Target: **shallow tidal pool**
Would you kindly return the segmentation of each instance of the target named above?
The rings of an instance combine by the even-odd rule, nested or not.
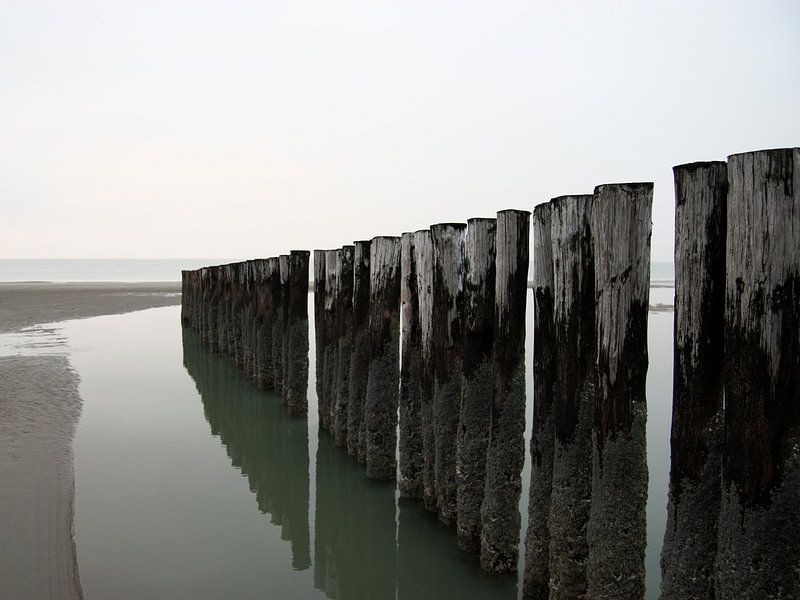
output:
[[[66,322],[61,333],[67,338],[73,366],[81,378],[82,413],[75,438],[75,540],[81,582],[85,598],[335,598],[340,599],[521,598],[521,582],[518,576],[494,577],[481,573],[476,558],[460,553],[453,531],[443,527],[416,502],[400,501],[394,485],[368,481],[363,470],[318,429],[314,373],[313,296],[309,295],[310,335],[309,419],[289,419],[275,394],[259,391],[225,358],[209,353],[191,330],[181,329],[178,307],[158,308],[134,313]],[[666,514],[672,367],[672,312],[649,314],[648,432],[649,494],[648,506],[647,597],[658,597],[658,561]],[[528,294],[528,398],[526,448],[529,440],[533,401],[531,397],[532,297]],[[530,470],[526,454],[521,503],[523,534],[527,525],[527,494]]]

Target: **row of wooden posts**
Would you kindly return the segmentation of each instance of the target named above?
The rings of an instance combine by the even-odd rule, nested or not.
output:
[[[307,303],[309,272],[309,251],[293,251],[288,255],[206,267],[190,271],[182,271],[182,323],[197,329],[201,339],[212,351],[227,355],[252,378],[259,387],[280,393],[289,415],[307,415],[308,359],[308,318]]]
[[[479,554],[485,571],[504,572],[516,570],[520,530],[519,500],[524,456],[525,390],[524,355],[530,213],[508,209],[493,219],[473,219],[314,253],[316,379],[320,426],[376,479],[398,479],[401,497],[418,499],[456,530],[460,547]],[[725,162],[676,166],[675,333],[671,472],[667,530],[662,553],[662,598],[798,597],[800,589],[800,299],[800,150],[790,149],[733,155]],[[641,598],[644,594],[645,513],[648,483],[645,428],[652,183],[599,185],[591,195],[559,197],[533,211],[534,341],[534,396],[528,529],[525,538],[524,595],[529,598]],[[260,385],[282,391],[289,412],[304,415],[307,360],[307,316],[308,253],[184,272],[184,322],[194,326],[212,348],[231,354]]]

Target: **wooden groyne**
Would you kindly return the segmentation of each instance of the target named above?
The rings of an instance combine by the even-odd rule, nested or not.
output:
[[[309,251],[293,251],[288,255],[209,267],[182,272],[182,303],[181,318],[183,325],[197,330],[199,340],[213,352],[229,356],[235,365],[257,386],[280,394],[287,411],[291,416],[301,416],[307,413],[308,361],[308,313],[307,308],[309,265]]]
[[[531,217],[526,211],[508,210],[488,218],[441,224],[399,237],[378,237],[334,250],[314,251],[316,371],[320,434],[365,466],[367,479],[395,480],[404,499],[420,502],[456,533],[459,547],[478,556],[483,570],[498,573],[515,571],[519,559],[521,472],[524,460],[526,303]],[[661,563],[663,598],[800,597],[800,440],[800,148],[733,154],[726,162],[694,163],[674,167],[676,200],[674,373],[669,506]],[[525,537],[525,598],[643,598],[648,480],[645,431],[652,183],[598,185],[593,194],[557,197],[533,210],[533,412],[528,527]],[[309,252],[295,252],[280,257],[184,271],[181,318],[212,351],[229,356],[255,384],[280,393],[292,415],[307,412]]]

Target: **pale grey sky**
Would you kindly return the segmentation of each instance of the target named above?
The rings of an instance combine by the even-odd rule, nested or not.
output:
[[[353,240],[423,228],[432,223],[492,215],[501,208],[531,208],[557,195],[589,192],[600,182],[655,181],[653,261],[671,261],[673,212],[672,165],[699,160],[724,159],[728,153],[800,144],[800,4],[797,0],[748,2],[532,2],[418,1],[160,2],[0,0],[0,257],[265,257],[296,248],[334,247]]]

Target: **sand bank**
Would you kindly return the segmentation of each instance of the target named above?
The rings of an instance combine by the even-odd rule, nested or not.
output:
[[[75,486],[72,442],[82,407],[78,389],[79,380],[62,348],[62,354],[0,357],[0,537],[3,541],[3,558],[0,562],[0,598],[31,599],[54,598],[82,598],[73,530]],[[11,332],[38,324],[109,314],[114,314],[180,303],[180,283],[0,283],[0,332]]]

